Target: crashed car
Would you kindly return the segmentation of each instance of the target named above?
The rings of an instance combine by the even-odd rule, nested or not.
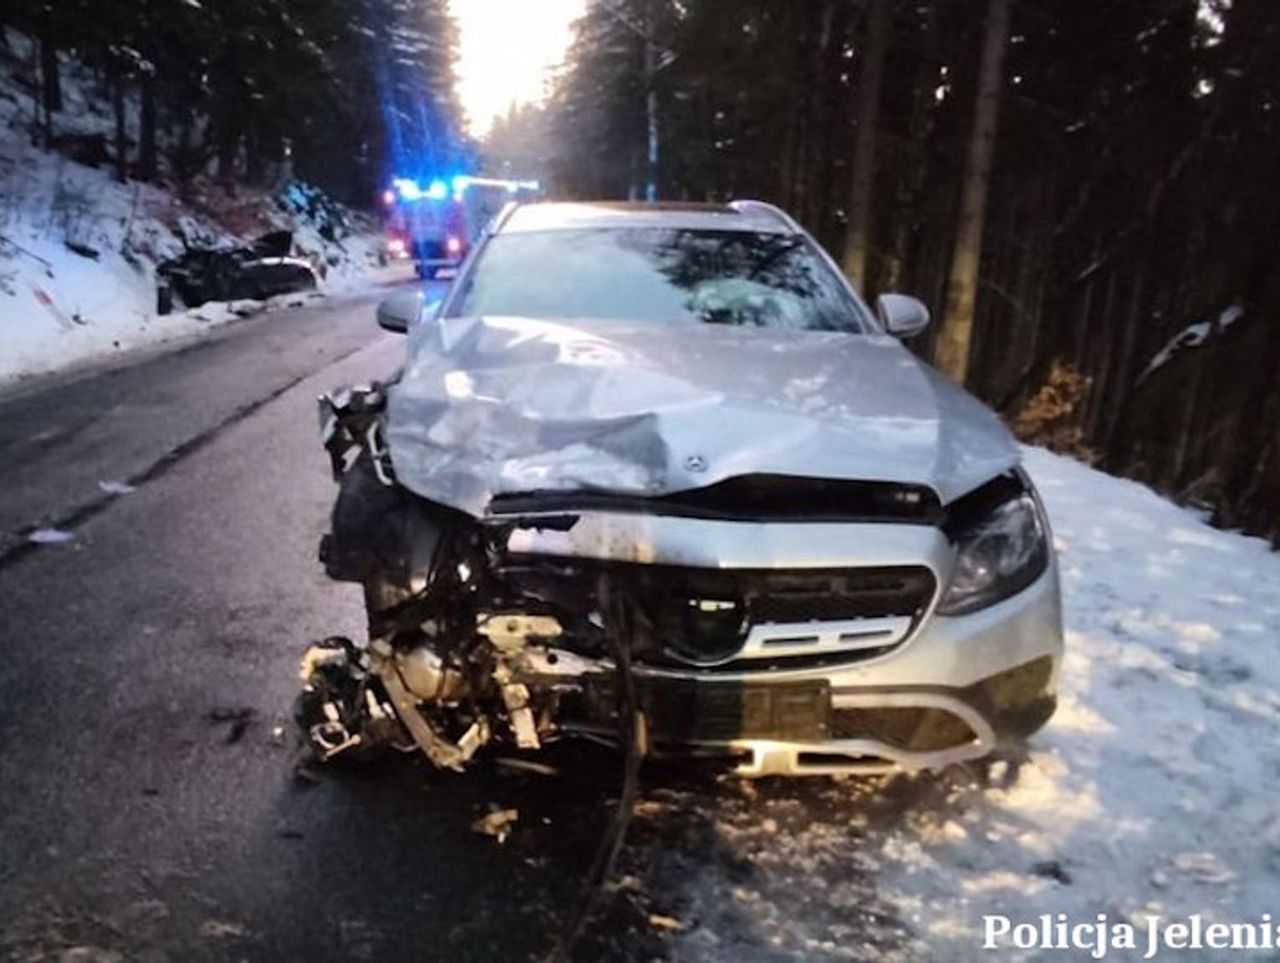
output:
[[[291,256],[293,236],[291,231],[275,231],[262,236],[249,246],[225,250],[206,248],[189,249],[180,256],[161,262],[156,269],[158,314],[171,312],[175,293],[186,307],[195,307],[210,301],[229,301],[243,299],[262,300],[280,294],[316,289],[318,281],[315,270],[307,260]]]
[[[783,211],[755,201],[725,205],[537,204],[511,206],[490,226],[439,309],[427,317],[418,294],[396,295],[379,308],[380,323],[409,333],[407,362],[393,383],[331,394],[320,402],[325,438],[341,488],[320,554],[330,577],[363,584],[370,639],[329,638],[307,650],[298,716],[315,752],[325,759],[387,745],[422,752],[438,766],[459,769],[487,744],[532,750],[572,736],[652,753],[715,759],[744,775],[837,773],[943,767],[1028,737],[1052,715],[1063,643],[1058,576],[1045,512],[1009,434],[992,412],[913,356],[901,342],[928,324],[925,306],[903,295],[882,295],[872,312],[815,242]]]

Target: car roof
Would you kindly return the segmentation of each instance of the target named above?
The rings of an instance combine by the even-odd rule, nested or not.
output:
[[[693,230],[738,231],[757,233],[791,234],[799,231],[795,224],[777,208],[757,202],[735,202],[731,204],[664,202],[533,202],[515,206],[496,228],[499,234],[594,228],[614,229],[631,228],[659,228]]]

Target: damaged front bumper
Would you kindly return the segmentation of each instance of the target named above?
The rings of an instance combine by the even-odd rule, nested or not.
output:
[[[585,512],[571,525],[528,517],[508,538],[508,551],[546,559],[591,559],[637,575],[636,568],[711,576],[673,584],[704,589],[747,587],[746,623],[732,652],[705,651],[705,659],[667,640],[664,654],[635,668],[641,703],[648,716],[655,751],[688,749],[731,757],[742,775],[789,774],[936,768],[988,754],[999,744],[1024,738],[1042,726],[1053,713],[1062,636],[1058,573],[1053,563],[1027,588],[1002,602],[960,617],[936,614],[938,587],[947,584],[955,552],[940,529],[924,524],[747,522]],[[587,686],[605,691],[594,702],[597,722],[605,723],[611,700],[607,682]],[[708,599],[678,587],[678,600],[704,607]]]
[[[363,583],[371,628],[367,646],[332,640],[313,648],[305,661],[300,720],[318,754],[326,758],[385,745],[422,751],[436,766],[459,769],[491,742],[532,750],[568,736],[617,743],[624,685],[642,717],[647,751],[655,755],[711,757],[745,775],[842,773],[935,768],[982,756],[1039,728],[1052,715],[1062,644],[1058,575],[1053,560],[1033,582],[1007,599],[969,614],[948,617],[935,611],[955,563],[955,548],[930,508],[902,485],[879,489],[859,483],[828,496],[858,508],[859,520],[796,520],[753,496],[750,511],[776,516],[755,519],[736,509],[709,518],[705,505],[565,503],[522,500],[478,519],[427,501],[398,486],[379,440],[376,408],[360,395],[341,399],[347,413],[325,431],[335,457],[343,488],[321,553],[331,577]]]

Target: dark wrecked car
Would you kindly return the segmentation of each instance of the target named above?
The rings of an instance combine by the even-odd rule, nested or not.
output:
[[[370,625],[367,644],[336,638],[312,646],[304,660],[300,719],[315,751],[326,758],[387,744],[422,750],[438,766],[458,768],[488,743],[533,749],[570,736],[607,741],[637,752],[718,757],[744,774],[804,774],[945,766],[1028,736],[1051,716],[1063,643],[1058,579],[1044,512],[1010,437],[993,413],[912,356],[899,341],[928,324],[924,305],[905,296],[882,295],[873,314],[827,256],[787,215],[762,203],[721,206],[537,204],[511,207],[490,227],[436,315],[422,318],[421,297],[397,295],[379,309],[381,324],[409,332],[408,362],[394,383],[322,398],[325,438],[342,485],[321,555],[331,577],[363,584]]]
[[[210,301],[229,301],[243,299],[263,300],[276,295],[317,288],[317,273],[308,261],[291,256],[293,238],[291,231],[276,231],[262,236],[250,246],[225,250],[205,248],[188,250],[178,257],[161,262],[156,269],[158,313],[167,314],[172,310],[174,294],[188,307],[195,307]]]

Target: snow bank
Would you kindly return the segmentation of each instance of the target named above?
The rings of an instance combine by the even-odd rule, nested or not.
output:
[[[1038,914],[1063,912],[1083,923],[1104,912],[1114,921],[1142,922],[1151,914],[1181,919],[1198,912],[1207,922],[1250,922],[1280,908],[1280,810],[1275,803],[1280,761],[1280,558],[1263,541],[1216,530],[1145,488],[1038,449],[1026,450],[1026,463],[1048,506],[1062,567],[1068,633],[1059,711],[1047,729],[1034,738],[1026,759],[989,779],[955,786],[955,800],[934,813],[919,812],[912,830],[888,833],[881,844],[886,881],[926,944],[955,960],[982,956],[976,939],[984,913],[1034,921]]]
[[[162,316],[156,313],[155,265],[183,251],[184,242],[201,246],[237,246],[270,229],[291,229],[298,252],[311,260],[323,278],[320,293],[347,290],[366,283],[376,266],[378,243],[372,224],[304,185],[292,185],[281,197],[242,187],[234,197],[198,181],[186,202],[159,186],[118,182],[109,166],[90,167],[30,144],[30,95],[16,79],[29,55],[27,38],[10,31],[11,51],[0,51],[0,384],[98,359],[141,346],[194,337],[212,326],[261,310],[261,305],[206,306]],[[64,66],[66,109],[55,117],[58,134],[88,136],[110,132],[112,122],[95,90],[93,77],[71,61]],[[297,296],[274,299],[277,304],[298,304]]]
[[[20,142],[0,140],[0,199],[0,383],[35,374],[54,371],[133,348],[193,337],[214,325],[258,312],[252,305],[207,305],[162,316],[156,312],[155,265],[183,251],[183,237],[197,245],[238,246],[247,240],[164,190],[136,182],[121,185],[108,170],[83,166]],[[295,232],[295,248],[314,263],[322,276],[319,294],[349,290],[367,283],[376,263],[377,239],[357,220],[353,236],[326,239],[304,213],[287,211],[261,192],[242,192],[236,208],[252,208],[254,229],[286,228]],[[301,303],[296,296],[273,299],[275,305]]]
[[[152,188],[116,184],[107,173],[78,165],[42,151],[9,142],[3,146],[18,155],[7,171],[0,171],[0,368],[0,382],[28,374],[55,370],[87,359],[189,333],[208,324],[192,312],[161,318],[155,315],[154,263],[181,250],[177,238],[162,225],[159,211],[170,199]],[[208,237],[220,239],[216,230],[208,226]]]
[[[690,923],[679,939],[683,958],[727,960],[821,959],[898,960],[1083,959],[1083,950],[982,950],[982,916],[995,913],[1028,923],[1058,912],[1085,924],[1104,912],[1112,923],[1134,922],[1144,935],[1147,918],[1255,923],[1269,912],[1280,922],[1280,809],[1276,802],[1280,772],[1280,558],[1262,541],[1214,529],[1145,488],[1039,449],[1025,449],[1026,463],[1048,505],[1063,573],[1067,632],[1060,710],[1020,757],[957,767],[942,773],[753,786],[727,784],[717,799],[682,794],[676,805],[710,823],[713,855],[684,868],[688,881],[657,907]],[[1199,960],[1233,958],[1231,951],[1203,950],[1165,954]],[[1106,959],[1138,959],[1145,948],[1112,951]]]

